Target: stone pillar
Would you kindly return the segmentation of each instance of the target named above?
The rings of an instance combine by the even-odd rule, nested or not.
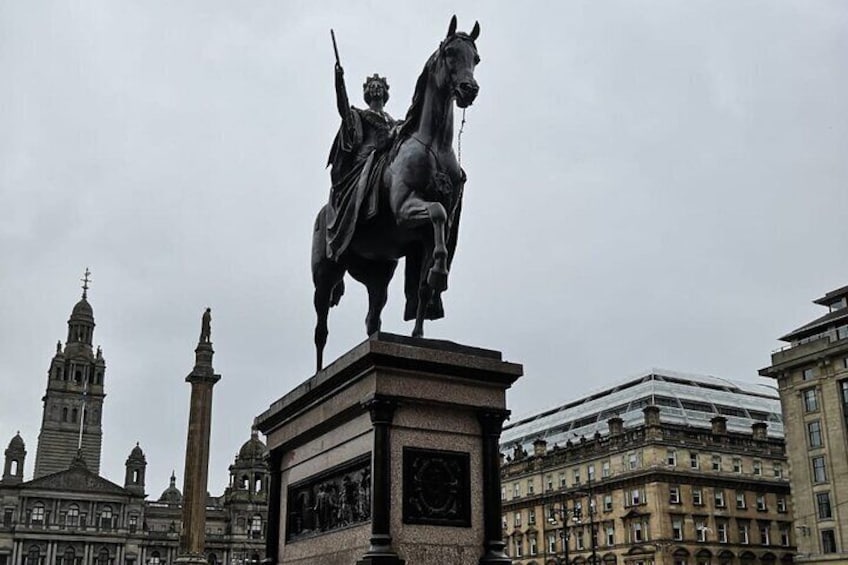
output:
[[[372,509],[370,546],[363,558],[357,561],[357,565],[401,565],[406,562],[401,560],[393,549],[390,524],[391,516],[391,483],[390,428],[397,403],[390,400],[377,397],[366,402],[373,428],[373,445],[371,461],[372,469],[371,483],[372,487]]]
[[[266,530],[266,544],[264,565],[277,565],[279,555],[280,509],[282,474],[280,468],[282,456],[282,450],[276,449],[269,452],[269,467],[270,481],[268,489],[268,514]]]
[[[185,381],[191,384],[191,392],[185,463],[182,515],[182,529],[180,535],[179,555],[176,562],[186,564],[205,564],[206,560],[203,553],[205,545],[206,506],[213,387],[222,376],[215,374],[212,364],[213,352],[209,329],[209,308],[203,316],[203,327],[200,340],[195,351],[196,359],[194,368]]]
[[[500,471],[500,456],[499,443],[503,422],[510,412],[504,410],[488,410],[478,413],[482,434],[483,495],[484,545],[484,554],[479,560],[480,565],[510,564],[511,560],[504,552],[505,543],[502,538],[502,511]]]

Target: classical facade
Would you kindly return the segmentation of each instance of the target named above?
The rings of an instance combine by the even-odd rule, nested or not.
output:
[[[777,563],[792,562],[795,551],[786,456],[777,396],[772,389],[713,378],[655,370],[572,403],[511,424],[504,430],[502,448],[503,535],[514,563],[525,565],[574,564],[687,565]]]
[[[35,458],[35,475],[28,481],[23,475],[28,450],[22,437],[16,433],[6,448],[0,491],[0,565],[171,565],[177,559],[181,527],[182,497],[173,474],[169,485],[156,500],[147,500],[146,456],[137,444],[126,459],[126,472],[121,485],[99,476],[106,363],[100,349],[93,350],[94,313],[87,299],[87,281],[81,299],[73,308],[68,325],[68,338],[63,348],[61,342],[49,366],[41,427]],[[267,478],[266,447],[254,431],[240,450],[230,468],[230,483],[221,496],[207,498],[205,556],[210,565],[241,565],[259,563],[264,557],[264,540],[267,517]]]
[[[828,293],[813,302],[828,309],[824,315],[779,338],[788,344],[771,355],[771,366],[761,369],[760,374],[777,380],[786,430],[794,505],[795,529],[798,534],[798,561],[806,563],[835,563],[848,564],[848,435],[848,285]]]

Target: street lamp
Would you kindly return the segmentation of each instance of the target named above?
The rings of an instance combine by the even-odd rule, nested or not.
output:
[[[564,496],[561,496],[560,509],[554,506],[550,508],[550,512],[547,520],[549,524],[556,525],[557,517],[562,521],[563,525],[560,535],[562,541],[564,556],[564,565],[569,565],[569,541],[570,537],[568,520],[571,513],[571,520],[576,524],[580,524],[580,518],[567,508]],[[556,557],[556,552],[553,553]]]

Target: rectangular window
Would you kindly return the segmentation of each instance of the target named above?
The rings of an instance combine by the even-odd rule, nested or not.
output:
[[[553,489],[553,475],[548,474],[546,477],[546,491],[552,491]]]
[[[749,544],[749,525],[745,522],[739,522],[738,527],[739,544]]]
[[[581,527],[581,529],[576,530],[575,536],[576,550],[584,550],[584,533]]]
[[[758,460],[754,460],[753,463],[753,474],[757,476],[763,475],[762,474],[762,462]]]
[[[676,466],[677,460],[676,450],[672,449],[667,449],[666,461],[667,465],[672,466]]]
[[[506,499],[506,487],[502,486],[501,489],[501,497],[502,501],[505,501]]]
[[[639,458],[637,453],[629,453],[628,456],[628,467],[631,471],[639,468]]]
[[[536,523],[536,518],[535,509],[530,508],[528,512],[528,525],[535,525]]]
[[[790,526],[781,525],[780,530],[780,540],[781,546],[785,547],[789,546],[791,542],[790,537]]]
[[[607,512],[612,511],[613,507],[613,502],[612,495],[610,494],[605,494],[604,497],[604,511]]]
[[[595,466],[594,464],[590,464],[587,468],[587,476],[589,481],[591,482],[595,480]]]
[[[669,486],[669,502],[672,504],[680,504],[680,486]]]
[[[728,526],[726,522],[717,522],[717,535],[719,543],[728,543]]]
[[[693,487],[692,492],[692,498],[694,506],[699,506],[703,505],[703,495],[701,487]]]
[[[604,461],[602,464],[602,478],[607,478],[611,476],[611,468],[610,461]]]
[[[848,428],[848,380],[844,380],[839,383],[841,395],[843,414],[845,422],[846,428]],[[848,368],[848,358],[845,358],[846,368]]]
[[[672,518],[672,539],[679,541],[683,540],[683,521],[680,517]]]
[[[521,491],[520,484],[518,483],[514,483],[513,486],[513,498],[520,498],[521,496]]]
[[[746,499],[744,491],[736,491],[736,509],[745,509],[747,505],[746,504]]]
[[[532,535],[529,539],[529,554],[533,556],[537,555],[537,540],[535,535]]]
[[[733,461],[733,472],[738,474],[742,472],[742,462],[741,458],[734,458]]]
[[[758,511],[766,511],[767,508],[765,495],[759,493],[756,497],[756,507]]]
[[[816,388],[809,388],[801,392],[804,411],[808,413],[818,411],[818,399],[817,392]]]
[[[760,525],[760,539],[761,545],[767,546],[770,545],[770,530],[769,525],[765,524]]]
[[[823,456],[812,457],[812,467],[813,483],[823,483],[827,481],[827,477],[825,461],[825,457]]]
[[[714,500],[716,508],[723,508],[726,506],[725,499],[725,492],[721,489],[715,489],[714,494]]]
[[[828,554],[837,553],[837,549],[835,537],[835,534],[833,530],[821,530],[822,552]]]
[[[822,447],[823,443],[822,441],[821,426],[820,421],[816,420],[807,424],[808,439],[809,447],[812,448]]]
[[[634,522],[632,526],[633,542],[640,542],[644,541],[641,522]]]
[[[773,474],[775,478],[783,478],[783,474],[782,465],[779,463],[774,463],[773,466]]]
[[[581,469],[577,468],[573,470],[573,482],[572,484],[576,486],[581,484],[581,475],[580,470]]]
[[[787,506],[786,497],[783,495],[778,495],[776,501],[776,505],[778,513],[787,513]]]
[[[560,472],[559,475],[559,484],[560,488],[565,488],[566,486],[566,476],[565,472]]]
[[[699,458],[699,454],[696,452],[690,452],[690,468],[695,469],[699,469],[700,467]]]
[[[613,524],[609,523],[606,527],[606,546],[615,546],[615,529]]]
[[[832,510],[830,500],[829,492],[824,492],[822,493],[816,493],[817,506],[819,519],[832,519]]]
[[[527,491],[528,495],[530,495],[534,494],[534,483],[532,479],[528,479],[527,484]]]
[[[514,556],[517,557],[522,557],[523,555],[523,549],[522,542],[521,538],[516,538],[514,541]]]
[[[548,545],[548,553],[554,554],[557,552],[556,543],[556,534],[550,532],[547,539]]]
[[[641,502],[640,490],[638,489],[632,489],[630,492],[630,505],[639,505]]]
[[[717,472],[721,471],[721,456],[719,455],[713,455],[712,458],[712,470]]]
[[[703,519],[695,519],[695,526],[696,538],[698,542],[707,542],[707,535],[708,527]]]
[[[802,380],[807,381],[812,380],[815,376],[815,372],[813,368],[808,368],[803,370],[802,376]]]
[[[514,527],[520,527],[522,522],[522,517],[521,512],[515,512],[514,514],[514,518],[513,523]]]
[[[14,509],[12,508],[5,508],[3,518],[3,526],[8,528],[12,526]]]

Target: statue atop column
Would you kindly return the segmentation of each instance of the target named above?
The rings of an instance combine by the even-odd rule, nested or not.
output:
[[[211,343],[211,308],[207,307],[205,311],[202,316],[201,327],[201,331],[199,341],[199,343]]]

